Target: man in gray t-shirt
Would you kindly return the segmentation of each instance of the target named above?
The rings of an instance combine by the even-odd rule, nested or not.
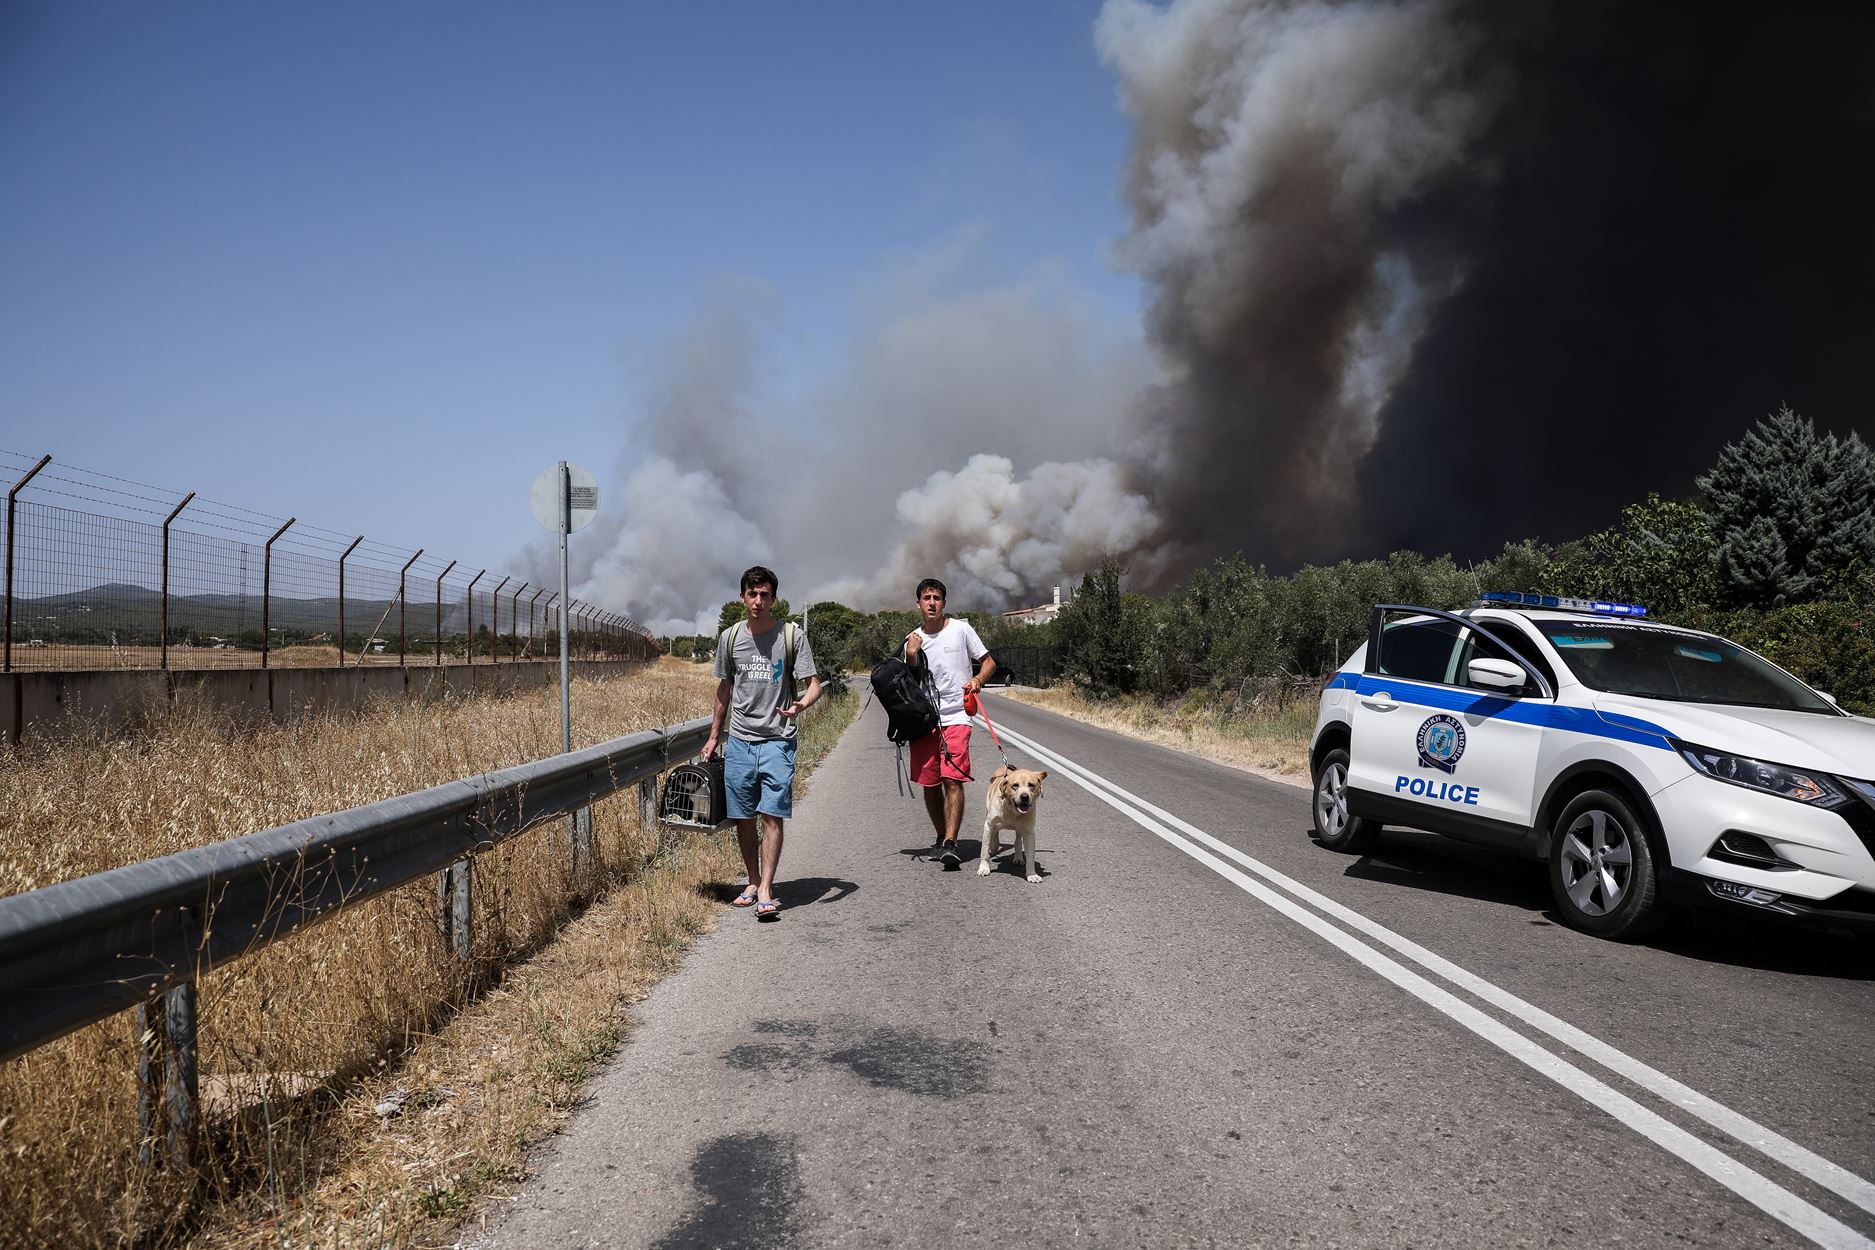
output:
[[[749,622],[741,622],[727,630],[728,646],[719,644],[715,659],[715,676],[733,683],[729,736],[746,741],[763,741],[794,737],[797,729],[793,716],[783,716],[783,709],[795,700],[786,676],[788,636],[792,633],[794,645],[792,676],[797,681],[818,676],[808,636],[787,624],[771,621],[772,627],[764,633],[757,633]]]
[[[795,749],[795,719],[820,698],[821,689],[812,653],[804,632],[775,619],[771,612],[779,581],[771,570],[756,565],[742,574],[740,595],[748,616],[719,635],[715,664],[718,683],[710,733],[702,753],[707,760],[722,742],[727,814],[735,821],[749,884],[734,900],[739,908],[754,905],[759,919],[774,919],[780,909],[772,890],[783,839],[783,821],[791,815]],[[794,682],[805,679],[806,689],[797,696]]]

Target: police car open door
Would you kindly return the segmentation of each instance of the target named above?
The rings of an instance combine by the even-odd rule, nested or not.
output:
[[[1552,697],[1547,682],[1464,617],[1436,610],[1389,605],[1377,609],[1353,711],[1350,787],[1366,793],[1356,798],[1357,812],[1389,823],[1430,828],[1456,836],[1511,846],[1523,845],[1533,816],[1536,764],[1542,732],[1540,706]],[[1486,629],[1508,628],[1493,621]]]

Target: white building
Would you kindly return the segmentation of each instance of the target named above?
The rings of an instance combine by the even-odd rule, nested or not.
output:
[[[1029,608],[1007,611],[999,614],[1005,619],[1031,625],[1041,625],[1053,620],[1059,613],[1063,607],[1060,586],[1056,585],[1053,589],[1053,598],[1051,603]]]

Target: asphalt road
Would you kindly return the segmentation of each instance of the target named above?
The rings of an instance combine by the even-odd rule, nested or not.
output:
[[[1825,935],[1692,925],[1644,947],[1592,939],[1557,923],[1542,867],[1397,830],[1360,859],[1327,852],[1309,841],[1308,792],[993,698],[985,700],[1015,763],[1051,769],[1039,827],[1043,880],[940,870],[921,803],[898,796],[881,711],[873,706],[818,771],[787,830],[778,921],[725,909],[720,925],[639,1010],[640,1025],[574,1122],[471,1244],[499,1247],[1058,1246],[1875,1246],[1875,944]],[[984,789],[970,785],[963,840],[974,857]],[[981,729],[972,746],[979,778],[998,762]]]

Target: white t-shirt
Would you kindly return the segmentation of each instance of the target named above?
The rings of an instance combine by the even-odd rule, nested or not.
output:
[[[930,668],[936,692],[940,724],[945,726],[970,724],[970,718],[964,710],[964,685],[976,672],[981,658],[989,652],[970,623],[963,619],[946,618],[946,624],[936,633],[928,633],[920,625],[922,651]]]

